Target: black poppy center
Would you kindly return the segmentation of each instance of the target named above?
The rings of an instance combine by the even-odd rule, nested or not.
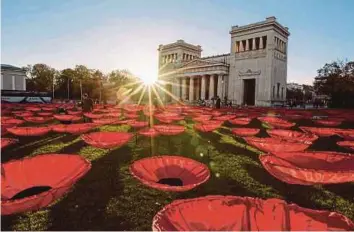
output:
[[[166,185],[175,186],[183,186],[183,181],[179,178],[164,178],[160,179],[157,183]]]
[[[11,200],[15,200],[24,198],[39,194],[43,192],[45,192],[51,189],[51,187],[49,186],[35,186],[23,190],[12,197]]]

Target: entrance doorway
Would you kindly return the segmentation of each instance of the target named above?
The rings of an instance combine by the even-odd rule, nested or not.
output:
[[[244,90],[243,99],[243,103],[249,105],[247,106],[251,106],[255,105],[255,79],[245,79],[247,80],[243,80],[244,84]]]

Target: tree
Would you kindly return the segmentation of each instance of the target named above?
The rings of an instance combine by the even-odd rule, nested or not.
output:
[[[32,66],[30,65],[29,64],[26,68],[27,72],[27,76],[29,76],[28,84],[27,89],[31,91],[36,91],[51,92],[53,88],[53,82],[55,82],[55,79],[58,75],[58,71],[45,64],[36,64]]]
[[[330,106],[335,107],[354,108],[354,62],[349,62],[340,61],[325,64],[322,68],[317,71],[318,73],[317,78],[315,76],[314,87],[316,94],[321,95],[328,95],[330,98]]]

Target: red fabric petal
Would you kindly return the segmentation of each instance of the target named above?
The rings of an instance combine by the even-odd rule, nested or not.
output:
[[[7,130],[8,132],[17,136],[41,136],[46,134],[50,132],[51,130],[51,128],[49,127],[14,127],[12,128],[8,128]]]
[[[310,144],[308,143],[297,142],[293,140],[284,140],[273,138],[261,138],[251,137],[247,137],[243,139],[245,139],[247,143],[263,151],[268,152],[272,152],[285,151],[289,152],[302,151],[308,148]]]
[[[233,130],[232,128],[232,133],[238,136],[243,137],[254,136],[260,132],[260,129],[252,128],[234,128]]]
[[[119,132],[92,132],[94,133],[85,134],[80,137],[88,144],[95,147],[106,149],[108,149],[116,147],[121,146],[128,142],[133,136],[131,133]]]

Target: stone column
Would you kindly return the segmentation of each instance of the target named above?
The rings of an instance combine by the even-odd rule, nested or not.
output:
[[[199,100],[200,98],[199,92],[200,88],[200,77],[198,77],[194,80],[197,82],[195,92],[196,100]]]
[[[176,93],[175,97],[179,100],[181,97],[180,89],[181,83],[181,79],[177,77],[176,76],[176,81],[177,79],[175,87],[176,89]]]
[[[246,39],[246,49],[244,50],[249,51],[249,39]]]
[[[194,78],[192,77],[190,77],[189,93],[189,100],[190,102],[194,100]]]
[[[201,79],[201,98],[205,100],[206,100],[206,77],[204,74]]]
[[[209,99],[210,99],[215,96],[214,89],[214,75],[210,75],[210,79],[209,94]]]
[[[252,42],[253,42],[252,46],[253,50],[256,50],[256,38],[253,38]]]
[[[15,90],[16,86],[15,85],[15,76],[12,76],[12,90]]]
[[[26,77],[24,77],[23,80],[23,90],[26,90]],[[54,88],[54,83],[52,83],[52,87]]]
[[[239,46],[239,52],[243,52],[244,50],[243,43],[241,39]]]
[[[259,49],[263,49],[263,38],[261,35],[259,45]]]
[[[223,82],[223,76],[224,75],[220,74],[218,76],[218,83],[217,90],[217,94],[222,100],[223,98],[222,94]]]
[[[182,100],[186,100],[187,95],[186,94],[186,87],[187,89],[186,81],[186,77],[182,77]]]

